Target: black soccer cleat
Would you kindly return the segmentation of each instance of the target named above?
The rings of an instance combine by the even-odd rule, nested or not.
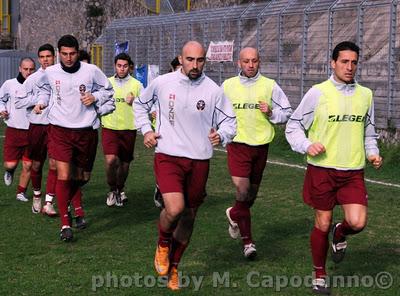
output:
[[[71,228],[70,227],[66,227],[62,229],[61,228],[60,235],[60,239],[65,242],[71,242],[73,238],[73,233]]]
[[[331,290],[327,284],[325,279],[323,278],[317,278],[312,280],[312,291],[314,294],[323,295],[331,295]]]
[[[85,229],[87,225],[86,221],[85,221],[84,217],[77,216],[75,219],[76,227],[78,229]]]
[[[332,242],[331,247],[332,245],[331,254],[332,260],[334,263],[338,263],[342,261],[344,259],[347,246],[347,242],[344,237],[342,240],[335,240],[335,234],[337,227],[342,223],[334,223],[332,227]]]

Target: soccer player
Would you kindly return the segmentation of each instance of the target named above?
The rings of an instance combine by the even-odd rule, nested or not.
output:
[[[156,180],[162,194],[165,207],[161,210],[158,227],[159,235],[154,262],[155,268],[159,275],[169,275],[168,288],[175,290],[179,289],[179,281],[177,267],[190,239],[197,210],[205,198],[205,190],[209,169],[209,160],[213,155],[213,146],[220,144],[226,145],[235,136],[236,128],[236,119],[230,102],[224,95],[222,89],[218,86],[202,72],[205,62],[205,50],[199,42],[189,41],[183,47],[179,59],[182,66],[181,70],[157,77],[141,94],[134,102],[136,127],[141,129],[144,136],[144,144],[147,148],[156,147],[155,151],[154,168]],[[157,117],[155,131],[152,130],[149,114],[155,104]]]
[[[76,221],[76,228],[85,228],[84,212],[80,204],[82,196],[81,188],[86,182],[83,177],[83,170],[94,158],[96,151],[97,129],[100,124],[98,117],[98,107],[103,108],[103,105],[110,105],[114,110],[113,91],[107,78],[101,70],[94,65],[81,62],[78,59],[79,43],[73,35],[63,35],[58,42],[58,48],[60,56],[60,63],[47,68],[42,78],[38,81],[39,93],[38,102],[34,109],[39,113],[49,105],[48,119],[50,123],[49,132],[49,143],[48,148],[50,156],[55,159],[57,171],[56,195],[61,221],[60,239],[64,241],[71,241],[73,237],[70,220],[68,216],[68,206],[71,201],[75,209]],[[71,170],[76,166],[75,179],[71,179]]]
[[[35,71],[35,61],[29,57],[25,57],[20,60],[19,71],[17,78],[6,80],[0,89],[0,116],[5,122],[7,126],[5,132],[4,151],[3,155],[5,172],[4,177],[4,182],[8,187],[12,184],[14,172],[20,160],[22,159],[22,169],[17,190],[16,200],[27,202],[28,200],[26,192],[30,177],[30,171],[32,163],[28,156],[28,133],[29,123],[25,109],[16,109],[15,102],[17,97],[24,94],[25,90],[23,84],[26,79]]]
[[[332,216],[335,205],[340,205],[344,213],[344,219],[339,223],[334,223],[332,227],[332,258],[335,263],[340,262],[344,257],[347,246],[346,236],[361,232],[365,227],[367,220],[367,194],[364,182],[364,175],[365,157],[377,169],[381,166],[382,162],[377,145],[377,135],[375,131],[373,96],[371,90],[358,84],[354,78],[356,73],[359,56],[359,47],[352,42],[345,41],[338,44],[332,52],[331,65],[333,73],[329,79],[312,87],[305,95],[288,122],[286,129],[286,137],[294,151],[307,155],[308,166],[304,182],[303,195],[304,202],[314,209],[315,221],[314,227],[311,233],[311,250],[314,269],[313,291],[317,294],[330,294],[325,267],[327,254],[329,247],[328,236],[332,221]]]
[[[115,75],[108,78],[114,90],[115,109],[113,113],[105,115],[101,118],[102,126],[102,145],[105,159],[107,182],[111,191],[107,194],[106,204],[109,206],[122,206],[128,199],[124,190],[126,180],[129,173],[129,167],[133,157],[136,135],[136,128],[134,122],[134,115],[132,105],[134,98],[138,97],[143,87],[139,81],[129,75],[129,66],[132,62],[130,56],[125,53],[120,53],[114,59]]]
[[[33,194],[32,212],[36,214],[42,212],[49,216],[54,216],[57,214],[53,205],[53,200],[55,193],[56,172],[55,161],[49,158],[49,169],[46,188],[45,204],[42,210],[41,203],[41,195],[42,169],[47,156],[47,139],[48,121],[47,117],[48,113],[48,109],[43,110],[42,114],[38,114],[32,110],[36,103],[39,90],[36,85],[41,76],[43,76],[46,68],[54,64],[55,52],[54,47],[49,44],[44,44],[38,48],[38,59],[41,66],[37,71],[28,77],[24,84],[26,92],[23,97],[18,97],[15,104],[18,109],[23,108],[28,109],[28,119],[30,123],[28,135],[29,149],[29,157],[32,161],[32,165],[30,173],[34,196]]]
[[[234,205],[226,210],[229,225],[228,232],[233,239],[241,238],[243,245],[243,253],[246,258],[253,259],[256,255],[256,250],[251,231],[251,216],[250,209],[256,198],[266,164],[269,144],[274,139],[274,129],[273,124],[279,124],[286,123],[292,112],[290,104],[285,94],[275,81],[260,74],[259,70],[260,60],[258,50],[249,46],[240,50],[238,64],[240,71],[238,76],[226,80],[223,84],[225,95],[231,100],[237,119],[237,133],[231,144],[227,145],[229,171],[236,190],[236,200]]]

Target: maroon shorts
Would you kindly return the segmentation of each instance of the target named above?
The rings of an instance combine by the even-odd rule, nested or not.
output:
[[[3,158],[5,162],[16,162],[22,159],[26,161],[30,161],[29,157],[28,142],[28,130],[12,128],[13,127],[7,127],[5,131],[5,138],[4,143]]]
[[[184,194],[186,206],[190,208],[196,208],[200,206],[206,195],[206,186],[209,170],[209,160],[193,160],[188,158],[171,156],[156,152],[154,160],[154,169],[157,183],[162,194],[174,192],[180,192]]]
[[[228,161],[228,165],[229,171],[231,176],[246,178],[249,178],[251,184],[260,184],[262,179],[264,169],[266,165],[268,153],[269,144],[262,145],[256,146],[251,146],[246,144],[233,142],[227,145]]]
[[[103,151],[105,155],[116,155],[121,161],[126,162],[131,162],[134,157],[134,151],[136,136],[136,130],[115,130],[104,128],[102,128],[102,143]]]
[[[331,210],[338,204],[359,204],[367,206],[368,202],[367,198],[368,198],[364,180],[364,170],[358,170],[344,171],[333,169],[314,166],[309,164],[307,167],[303,190],[303,199],[305,203],[318,210]]]
[[[92,145],[89,147],[89,151],[93,151],[92,152],[89,156],[87,163],[85,164],[83,168],[84,172],[91,172],[93,168],[96,157],[98,142],[98,131],[97,129],[89,131],[92,133],[91,137],[93,138],[90,145]]]
[[[33,124],[31,123],[29,127],[28,135],[29,147],[29,155],[30,159],[43,163],[46,159],[47,155],[48,132],[48,125]]]
[[[89,172],[93,164],[96,153],[97,130],[93,130],[92,128],[78,129],[66,128],[53,125],[49,125],[49,131],[48,135],[49,139],[48,146],[48,152],[50,157],[58,161],[66,162],[70,162],[74,164],[79,168],[83,168],[85,170],[90,168]]]

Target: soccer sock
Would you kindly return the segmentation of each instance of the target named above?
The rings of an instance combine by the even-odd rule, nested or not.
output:
[[[57,174],[56,170],[53,170],[49,169],[47,178],[46,187],[46,193],[50,195],[55,195],[55,192],[57,180]]]
[[[72,189],[71,194],[72,196],[71,203],[74,208],[75,216],[84,217],[84,213],[82,205],[82,193],[81,188],[79,185],[79,181],[72,181]]]
[[[158,245],[162,246],[163,247],[170,247],[171,243],[172,237],[173,232],[165,232],[162,228],[159,221],[158,226],[159,236],[158,241]]]
[[[183,254],[188,245],[188,243],[186,244],[184,244],[178,241],[174,238],[172,238],[171,249],[169,257],[170,258],[171,266],[173,266],[177,268]]]
[[[353,230],[344,218],[340,225],[336,228],[335,235],[335,241],[343,241],[347,235],[351,235],[356,234],[362,231],[362,229],[358,230]]]
[[[36,171],[32,169],[31,172],[31,177],[32,187],[34,191],[40,191],[41,189],[42,175],[41,171]]]
[[[311,233],[310,239],[313,264],[316,278],[320,278],[326,276],[325,266],[326,262],[327,254],[329,247],[329,243],[328,238],[329,232],[324,232],[318,228],[314,227]]]
[[[117,184],[116,189],[117,187],[118,192],[123,192],[124,190],[124,184],[120,185],[122,184]]]
[[[56,193],[57,203],[61,220],[61,226],[67,226],[65,225],[71,226],[70,223],[68,216],[68,205],[70,200],[71,190],[71,181],[67,180],[57,180],[55,189]]]
[[[233,220],[238,224],[243,244],[248,244],[253,242],[252,238],[251,229],[251,217],[250,210],[248,206],[248,202],[236,201],[235,205],[230,211],[230,215],[232,219]]]
[[[27,188],[25,187],[23,187],[19,185],[17,187],[17,194],[21,193],[25,193]]]

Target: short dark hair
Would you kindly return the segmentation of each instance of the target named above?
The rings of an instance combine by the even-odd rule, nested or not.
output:
[[[353,42],[349,41],[345,41],[343,42],[339,42],[341,43],[337,44],[332,53],[332,60],[337,61],[339,54],[340,51],[349,50],[353,51],[357,53],[357,59],[358,59],[360,48]]]
[[[74,36],[70,35],[65,35],[61,37],[58,42],[58,50],[60,51],[62,46],[67,47],[72,47],[76,49],[78,52],[79,48],[79,44],[77,40]]]
[[[131,58],[128,54],[124,53],[119,53],[119,54],[115,56],[114,60],[114,64],[118,63],[117,62],[117,60],[124,60],[128,62],[128,65],[132,65],[134,64]]]
[[[170,63],[170,64],[174,71],[175,71],[177,67],[181,65],[179,61],[178,57],[175,57]]]
[[[36,68],[36,64],[33,58],[29,57],[23,57],[20,59],[19,66],[21,66],[23,62],[27,60],[31,61],[34,65]]]
[[[54,57],[55,53],[55,50],[53,46],[51,44],[47,43],[42,45],[38,48],[38,55],[39,57],[39,53],[43,51],[50,51]]]
[[[86,60],[89,62],[87,63],[91,63],[91,57],[89,53],[85,50],[79,50],[79,61]]]

